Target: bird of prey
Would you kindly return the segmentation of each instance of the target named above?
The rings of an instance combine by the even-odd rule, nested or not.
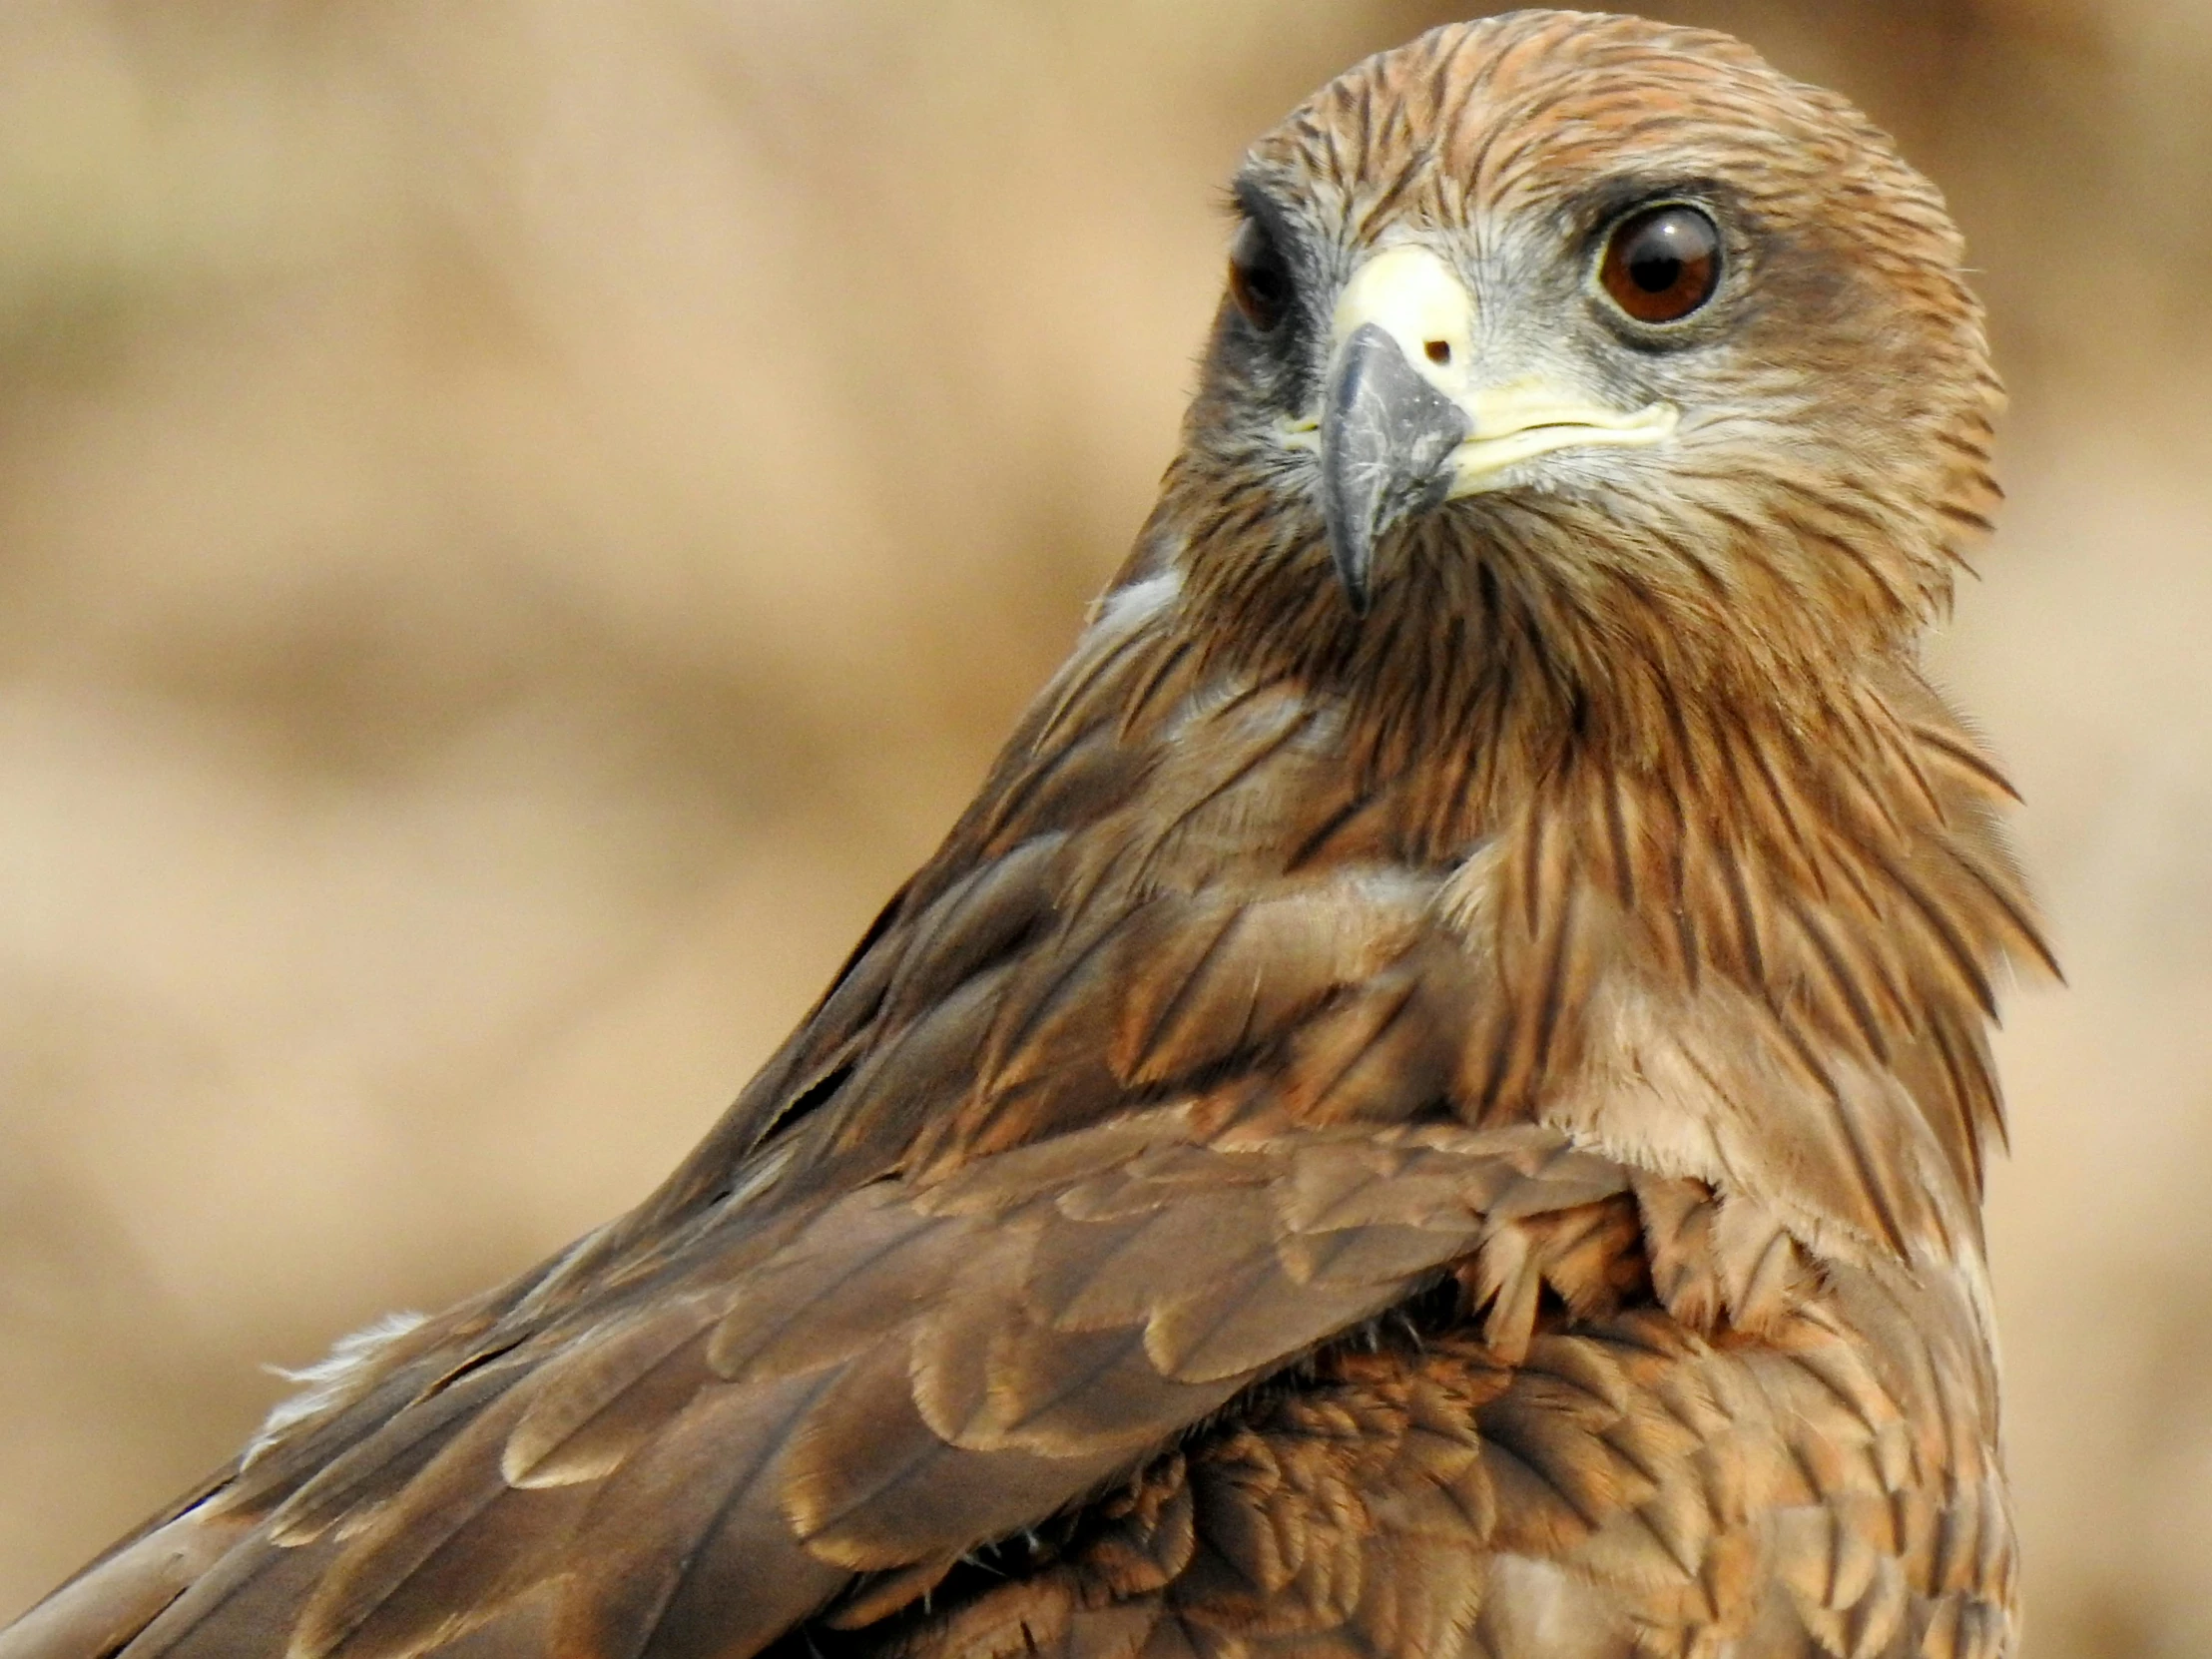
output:
[[[1228,279],[1180,446],[1133,552],[942,846],[890,901],[821,1001],[688,1160],[637,1209],[506,1285],[435,1317],[349,1340],[236,1460],[0,1635],[3,1659],[1573,1659],[1636,1655],[1993,1658],[2016,1651],[2015,1573],[1979,1207],[1985,1149],[2001,1126],[1985,1028],[2005,965],[2049,960],[1996,823],[2010,792],[1919,667],[1919,641],[1996,498],[1987,463],[1998,387],[1940,197],[1858,112],[1721,36],[1616,17],[1529,11],[1435,31],[1350,70],[1254,145],[1236,178]]]

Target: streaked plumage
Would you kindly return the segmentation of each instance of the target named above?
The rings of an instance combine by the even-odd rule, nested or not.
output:
[[[1159,505],[1079,643],[937,854],[896,895],[822,1002],[684,1166],[638,1210],[476,1302],[355,1345],[234,1464],[0,1637],[0,1659],[470,1656],[1179,1659],[1180,1655],[1974,1655],[2014,1651],[2013,1563],[1979,1217],[1983,1146],[2001,1127],[1984,1032],[2003,963],[2047,960],[1995,823],[2006,786],[1918,669],[1917,641],[1996,496],[1986,468],[1997,389],[1941,202],[1842,100],[1783,80],[1725,37],[1613,18],[1526,12],[1436,32],[1352,70],[1255,147],[1238,182],[1241,266]],[[1609,307],[1593,264],[1625,214],[1671,202],[1719,228],[1719,284],[1684,317],[1648,325]]]

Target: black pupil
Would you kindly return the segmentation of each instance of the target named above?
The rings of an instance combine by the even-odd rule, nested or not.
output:
[[[1655,294],[1666,292],[1682,279],[1685,264],[1706,255],[1702,224],[1689,213],[1678,211],[1660,215],[1634,237],[1626,263],[1630,278],[1644,291]]]

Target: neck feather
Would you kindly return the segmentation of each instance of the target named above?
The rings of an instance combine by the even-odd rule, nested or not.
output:
[[[1525,543],[1409,546],[1395,595],[1355,620],[1313,553],[1289,543],[1230,572],[1186,567],[1182,600],[1158,621],[1159,708],[1280,685],[1324,708],[1347,799],[1297,852],[1307,862],[1378,856],[1452,871],[1443,903],[1494,976],[1493,995],[1477,999],[1459,1110],[1483,1122],[1544,1115],[1593,1068],[1618,1063],[1623,991],[1679,1010],[1727,999],[1748,1013],[1768,1069],[1828,1108],[1861,1189],[1852,1224],[1897,1243],[1926,1212],[1927,1163],[1936,1161],[1959,1200],[1945,1234],[1979,1202],[1983,1140],[2003,1131],[1985,1033],[2004,963],[2054,967],[1997,821],[2012,792],[1917,669],[1915,634],[1895,610],[1820,608],[1780,593],[1741,593],[1745,608],[1716,622],[1702,602],[1632,576],[1531,570]],[[1155,568],[1175,568],[1184,540],[1167,520],[1149,540]]]

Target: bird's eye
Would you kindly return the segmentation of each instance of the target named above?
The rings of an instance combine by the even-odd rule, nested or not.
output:
[[[1273,332],[1290,312],[1296,292],[1289,266],[1271,234],[1258,221],[1247,219],[1238,232],[1229,253],[1229,282],[1231,294],[1240,311],[1254,327],[1262,332]]]
[[[1630,317],[1644,323],[1667,323],[1682,319],[1703,306],[1716,290],[1721,273],[1720,235],[1712,220],[1700,210],[1680,203],[1640,210],[1621,221],[1607,238],[1598,273],[1599,282],[1613,302]]]

